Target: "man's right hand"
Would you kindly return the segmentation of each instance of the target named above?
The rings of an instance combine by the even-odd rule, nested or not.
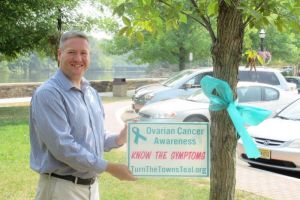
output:
[[[131,172],[126,165],[114,163],[108,163],[106,170],[106,172],[110,173],[113,176],[119,179],[120,180],[134,181],[138,179],[137,178],[133,176]]]

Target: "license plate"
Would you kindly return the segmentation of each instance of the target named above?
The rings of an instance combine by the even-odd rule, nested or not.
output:
[[[267,149],[259,149],[260,153],[261,153],[261,157],[260,158],[266,159],[270,159],[271,157],[271,151]]]

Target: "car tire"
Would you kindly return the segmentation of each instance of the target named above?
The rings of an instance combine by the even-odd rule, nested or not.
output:
[[[183,121],[186,122],[208,122],[208,120],[203,117],[199,116],[190,116],[192,117],[188,117]]]

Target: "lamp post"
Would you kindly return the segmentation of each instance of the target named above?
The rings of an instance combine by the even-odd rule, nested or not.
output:
[[[190,68],[192,65],[193,57],[193,53],[191,52],[190,51],[189,56]]]
[[[264,51],[264,49],[263,45],[264,39],[266,35],[266,33],[264,29],[261,29],[259,33],[260,41],[260,50],[263,51]]]

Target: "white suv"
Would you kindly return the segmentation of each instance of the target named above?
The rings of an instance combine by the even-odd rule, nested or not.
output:
[[[272,85],[280,88],[287,91],[297,91],[296,87],[297,88],[295,84],[292,84],[286,81],[286,80],[279,70],[273,68],[269,68],[261,67],[257,68],[256,71],[250,71],[249,68],[241,67],[239,69],[239,73],[238,77],[239,81],[256,82],[258,82]]]

